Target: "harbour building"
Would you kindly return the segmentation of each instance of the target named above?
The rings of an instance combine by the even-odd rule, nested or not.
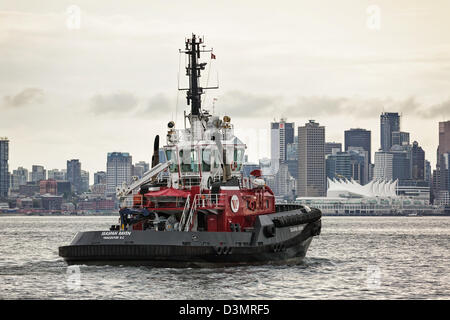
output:
[[[46,180],[46,171],[44,167],[40,165],[32,165],[32,170],[30,174],[30,181],[36,183],[37,183],[42,180]]]
[[[72,185],[74,189],[77,193],[81,193],[82,191],[82,185],[81,168],[81,164],[79,160],[77,159],[73,159],[71,160],[67,160],[67,179]]]
[[[115,195],[117,187],[122,187],[123,183],[130,183],[132,178],[132,157],[129,153],[117,152],[112,152],[107,154],[107,184],[106,191],[108,195]]]
[[[343,151],[348,151],[352,147],[360,147],[364,149],[364,150],[368,152],[368,163],[370,164],[372,163],[371,156],[371,131],[365,129],[359,128],[351,128],[353,129],[346,130],[344,135],[345,141],[345,150]]]
[[[271,122],[271,161],[277,160],[280,162],[285,162],[287,159],[287,145],[294,143],[294,123],[285,122],[287,120],[282,118],[279,122]]]
[[[389,151],[392,146],[392,132],[400,132],[400,115],[397,113],[382,113],[380,117],[380,128],[381,150],[384,151]]]
[[[337,152],[342,152],[342,145],[341,143],[333,142],[326,142],[325,145],[325,156],[333,154]]]
[[[2,197],[4,198],[8,196],[9,184],[9,170],[8,166],[9,154],[9,141],[8,139],[4,137],[0,137],[0,198]]]
[[[17,169],[13,171],[11,178],[11,190],[15,190],[13,191],[19,190],[20,185],[26,185],[28,180],[28,171],[27,169],[22,167],[18,167]]]
[[[321,197],[326,195],[326,182],[325,147],[325,127],[320,125],[313,120],[311,120],[303,126],[298,127],[298,151],[299,167],[297,185],[296,191],[298,196],[309,197]]]
[[[426,189],[424,194],[414,194],[406,188],[402,188],[403,192],[399,194],[398,181],[380,179],[371,181],[365,185],[361,185],[354,180],[342,179],[328,179],[328,188],[326,197],[298,197],[295,202],[304,205],[317,208],[321,210],[323,214],[332,215],[399,215],[440,213],[439,209],[429,205],[429,199],[427,198]],[[417,193],[417,187],[413,190]]]

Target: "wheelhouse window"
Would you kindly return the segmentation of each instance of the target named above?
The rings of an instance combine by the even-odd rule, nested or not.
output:
[[[179,154],[181,162],[181,172],[198,172],[199,166],[199,162],[198,158],[197,151],[196,149],[183,149],[185,150],[180,150]]]
[[[237,164],[237,171],[240,171],[242,166],[244,154],[244,149],[235,149],[234,152],[234,160]]]
[[[204,148],[202,151],[202,171],[206,172],[211,170],[211,149],[209,148]]]
[[[172,160],[172,162],[169,167],[170,172],[175,173],[173,172],[178,172],[178,165],[176,157],[176,151],[171,149],[169,149],[165,151],[167,161]]]

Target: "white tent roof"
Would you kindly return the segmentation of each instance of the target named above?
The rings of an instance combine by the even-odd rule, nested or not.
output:
[[[328,184],[327,197],[393,197],[397,197],[396,191],[398,180],[393,181],[379,180],[372,180],[367,184],[363,186],[357,182],[353,180],[341,179],[328,179]]]

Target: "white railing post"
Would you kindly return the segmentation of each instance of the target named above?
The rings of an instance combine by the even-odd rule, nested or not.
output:
[[[180,221],[179,225],[178,230],[181,231],[183,230],[184,222],[184,221],[186,218],[186,213],[189,209],[190,203],[189,205],[190,199],[190,194],[188,194],[185,205],[183,211]]]

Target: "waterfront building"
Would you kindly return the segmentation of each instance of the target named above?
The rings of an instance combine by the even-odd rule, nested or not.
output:
[[[40,165],[33,165],[32,168],[30,179],[31,182],[39,183],[39,181],[44,180],[46,180],[46,171],[44,167]]]
[[[94,173],[94,185],[99,184],[106,184],[106,172],[104,171],[99,171]]]
[[[56,181],[57,183],[57,194],[59,195],[63,195],[67,196],[71,194],[72,192],[72,186],[70,182],[68,181]]]
[[[391,147],[391,153],[393,154],[392,171],[392,178],[393,180],[397,179],[402,180],[411,180],[411,159],[412,161],[411,154],[411,146],[403,146],[395,145]]]
[[[379,151],[375,153],[374,173],[373,175],[374,179],[378,180],[381,179],[388,180],[392,180],[393,176],[393,155],[391,152]]]
[[[47,170],[47,177],[48,179],[52,179],[58,181],[65,181],[66,179],[66,173],[65,171],[61,171],[57,169]]]
[[[442,122],[439,122],[439,145],[437,151],[436,170],[433,171],[432,180],[432,193],[433,199],[435,204],[442,205],[450,205],[450,136],[450,121],[446,121]]]
[[[92,194],[99,196],[97,197],[105,198],[106,196],[106,184],[94,184],[93,186],[92,184],[91,190]]]
[[[293,199],[295,195],[295,188],[293,185],[294,178],[290,174],[288,168],[288,163],[280,163],[278,170],[273,177],[273,184],[270,186],[275,195],[281,198],[286,199]]]
[[[400,131],[400,115],[397,113],[390,113],[386,112],[381,114],[380,119],[380,133],[381,147],[381,151],[389,151],[392,146],[392,133]]]
[[[398,131],[394,131],[393,133],[392,131],[392,146],[397,145],[402,146],[409,145],[410,143],[410,134],[407,132]]]
[[[325,152],[324,148],[325,142],[325,127],[320,125],[313,120],[311,120],[303,126],[298,128],[298,151],[299,167],[297,185],[296,191],[299,196],[314,196],[319,197],[326,194],[326,180]]]
[[[19,186],[24,185],[27,183],[29,174],[27,169],[22,167],[18,167],[15,171],[14,169],[12,174],[11,181],[11,190],[19,190]]]
[[[116,152],[112,152],[107,154],[107,194],[115,194],[117,187],[122,187],[123,183],[130,183],[132,178],[132,156],[128,153]]]
[[[429,184],[425,181],[415,180],[399,180],[397,187],[397,195],[406,197],[411,198],[423,200],[425,203],[430,204],[430,188]]]
[[[141,178],[144,174],[145,172],[149,171],[149,163],[142,161],[139,162],[133,165],[133,176],[138,176],[136,177]],[[160,164],[161,162],[161,158],[160,159]],[[161,154],[159,155],[161,156]]]
[[[425,161],[424,178],[424,180],[428,182],[429,185],[431,185],[432,177],[432,173],[430,161],[426,160]]]
[[[362,184],[366,184],[368,181],[368,160],[367,151],[360,147],[350,147],[350,150],[345,152],[337,152],[333,154],[326,157],[326,174],[328,178],[332,179],[337,178],[341,178],[352,179]]]
[[[368,155],[368,163],[370,164],[372,163],[371,158],[371,131],[365,129],[359,128],[351,128],[353,129],[346,130],[344,135],[345,141],[345,150],[343,151],[348,151],[352,147],[360,147],[367,151]]]
[[[20,185],[19,188],[19,195],[25,196],[27,197],[31,197],[35,195],[40,193],[40,186],[35,182],[29,181],[24,185]]]
[[[57,195],[57,181],[52,179],[47,179],[49,180],[41,180],[39,183],[40,189],[40,193],[41,195],[48,194],[53,195]]]
[[[341,143],[333,142],[326,142],[324,147],[325,151],[325,156],[333,154],[338,152],[342,152],[342,145]]]
[[[291,143],[287,145],[287,160],[286,160],[288,167],[289,172],[291,177],[295,179],[295,183],[297,181],[298,177],[298,166],[299,168],[298,161],[298,139],[296,136],[294,139],[294,143]]]
[[[89,172],[84,170],[81,170],[81,192],[87,192],[89,189]]]
[[[294,142],[294,123],[289,123],[285,121],[287,120],[282,118],[279,122],[271,122],[271,161],[277,160],[280,162],[285,162],[287,159],[287,145]]]
[[[419,146],[417,141],[414,141],[411,150],[411,175],[413,180],[426,180],[425,173],[426,162],[425,159],[425,153],[423,149]],[[426,181],[429,181],[429,177],[428,180]],[[429,166],[429,161],[428,164]]]
[[[386,180],[373,180],[363,186],[353,180],[341,179],[328,179],[328,189],[326,197],[298,197],[295,202],[304,205],[320,209],[324,215],[403,215],[412,214],[435,213],[439,211],[429,205],[429,201],[424,194],[419,192],[417,196],[402,194],[397,194],[398,185],[398,181]]]
[[[445,153],[446,153],[450,152],[450,119],[449,121],[439,122],[439,141],[438,154],[439,156]]]
[[[53,195],[47,194],[45,194],[41,196],[41,205],[42,209],[50,211],[61,211],[62,200],[62,196]]]
[[[67,160],[67,180],[73,185],[74,189],[75,192],[80,193],[82,192],[81,170],[81,164],[78,159],[73,159],[71,160]]]
[[[0,198],[6,198],[8,195],[10,181],[9,174],[8,159],[9,161],[9,141],[8,139],[4,137],[0,137]]]

